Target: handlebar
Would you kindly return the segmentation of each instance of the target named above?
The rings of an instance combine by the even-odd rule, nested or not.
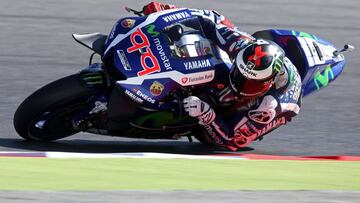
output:
[[[141,11],[137,11],[128,7],[125,7],[125,10],[130,13],[135,13],[133,14],[137,15],[141,17],[144,16],[144,11],[143,10]]]
[[[355,48],[355,47],[349,44],[346,44],[343,49],[334,51],[333,54],[335,56],[337,56],[342,53],[349,52],[353,51]]]

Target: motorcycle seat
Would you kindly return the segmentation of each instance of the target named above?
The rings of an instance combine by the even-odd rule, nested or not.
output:
[[[105,42],[107,38],[107,35],[104,35],[100,33],[91,33],[87,34],[74,34],[72,35],[75,41],[92,50],[96,53],[102,56],[103,56],[105,49]]]

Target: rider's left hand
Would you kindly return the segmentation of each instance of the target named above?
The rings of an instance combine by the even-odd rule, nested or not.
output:
[[[198,117],[209,111],[210,107],[207,103],[199,99],[198,97],[194,96],[189,96],[183,100],[183,105],[186,112],[188,112],[191,117]]]

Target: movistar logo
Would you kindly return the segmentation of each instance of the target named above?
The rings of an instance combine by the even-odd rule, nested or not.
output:
[[[153,37],[155,38],[156,37],[160,35],[160,33],[154,30],[156,28],[155,25],[151,24],[147,26],[146,25],[146,29],[147,33],[148,33]]]
[[[328,65],[322,75],[319,70],[317,73],[316,71],[314,78],[314,82],[318,91],[321,87],[325,87],[328,86],[330,79],[333,80],[335,77],[330,65]]]

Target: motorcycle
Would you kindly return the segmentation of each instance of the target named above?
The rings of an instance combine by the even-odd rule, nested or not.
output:
[[[93,51],[89,62],[89,66],[78,73],[62,78],[43,87],[32,94],[21,103],[14,115],[14,126],[18,134],[26,140],[39,141],[54,141],[81,132],[122,137],[154,139],[178,139],[182,137],[188,137],[191,142],[193,136],[205,144],[211,144],[201,136],[204,132],[202,128],[197,125],[198,120],[188,116],[183,112],[182,99],[193,94],[207,101],[217,108],[217,104],[211,99],[211,88],[221,89],[227,84],[228,76],[232,64],[227,54],[207,39],[197,17],[192,15],[189,9],[172,9],[145,16],[138,12],[128,8],[126,9],[140,16],[136,17],[126,17],[116,22],[108,36],[99,33],[83,34],[73,34],[73,38],[78,42]],[[350,45],[346,45],[341,51],[329,42],[311,34],[290,30],[269,29],[256,32],[252,36],[273,41],[283,48],[287,56],[298,69],[302,79],[302,96],[306,96],[327,86],[339,76],[345,67],[346,62],[343,53],[355,49]],[[94,54],[101,55],[101,62],[92,63]]]

